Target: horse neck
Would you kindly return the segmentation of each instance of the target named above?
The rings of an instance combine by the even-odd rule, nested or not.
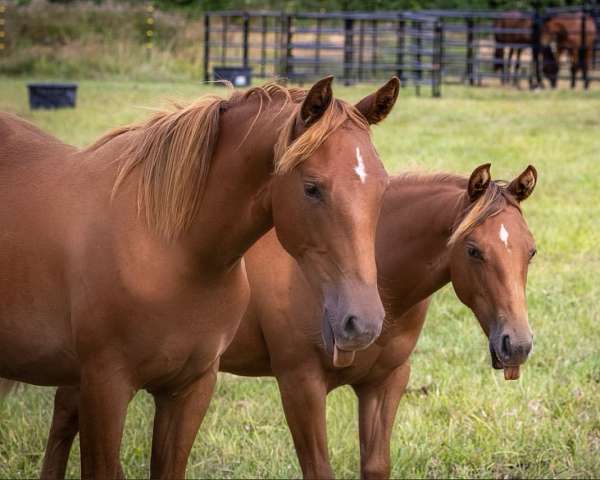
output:
[[[273,177],[274,149],[281,125],[294,109],[293,104],[282,105],[282,101],[274,99],[262,105],[262,111],[258,117],[258,101],[252,100],[232,107],[221,114],[219,140],[214,154],[207,186],[198,215],[188,235],[191,247],[197,249],[197,255],[214,263],[229,265],[238,261],[252,244],[273,226],[270,195],[270,182]]]
[[[411,306],[428,297],[450,281],[449,254],[447,243],[457,218],[466,207],[466,180],[458,177],[432,176],[423,177],[396,177],[392,179],[385,196],[377,233],[377,260],[379,283],[382,300],[391,319],[398,318]]]

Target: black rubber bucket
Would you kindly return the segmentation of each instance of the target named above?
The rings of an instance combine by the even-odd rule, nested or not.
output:
[[[78,85],[74,83],[29,83],[28,86],[30,109],[37,109],[75,108],[76,104],[76,97]]]
[[[226,80],[232,83],[236,87],[246,87],[250,86],[251,82],[251,68],[237,67],[215,67],[213,73],[214,80]]]

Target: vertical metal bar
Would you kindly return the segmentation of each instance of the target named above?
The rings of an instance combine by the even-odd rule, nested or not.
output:
[[[365,31],[365,21],[360,19],[359,28],[359,44],[358,67],[358,80],[361,81],[363,80],[363,74],[364,52],[364,47],[365,37],[364,39]]]
[[[404,14],[400,13],[398,17],[396,33],[396,75],[400,80],[402,85],[404,85],[404,77],[403,67],[404,61],[404,43],[405,25]]]
[[[227,48],[227,39],[229,18],[226,14],[222,18],[222,35],[221,56],[221,60],[222,66],[226,66]]]
[[[434,26],[433,48],[432,57],[432,96],[438,99],[441,95],[441,79],[442,57],[442,37],[443,33],[441,21],[436,20]]]
[[[474,50],[473,46],[474,40],[474,23],[473,18],[470,17],[466,19],[467,29],[467,41],[466,64],[466,76],[470,86],[474,85],[475,81],[474,74]]]
[[[266,77],[266,40],[267,36],[268,18],[265,14],[262,18],[261,27],[262,27],[261,32],[261,77]]]
[[[242,54],[243,60],[243,67],[248,69],[249,64],[249,60],[248,56],[249,50],[249,30],[250,18],[248,13],[244,11],[243,18],[243,50]]]
[[[285,22],[285,50],[284,63],[285,67],[284,69],[285,77],[288,78],[293,75],[293,71],[292,58],[293,55],[292,50],[292,42],[293,38],[292,27],[292,16],[287,14]]]
[[[416,80],[415,84],[416,88],[416,92],[417,96],[420,96],[420,89],[422,78],[422,58],[421,54],[422,48],[422,25],[421,21],[416,21],[416,55],[415,53]]]
[[[587,9],[585,4],[581,6],[581,30],[580,35],[581,43],[579,55],[580,63],[579,67],[583,70],[587,48],[586,42],[587,38],[586,31]]]
[[[322,28],[322,24],[323,18],[319,17],[316,22],[316,30],[315,59],[315,63],[314,70],[315,74],[320,74],[321,50],[321,42]]]
[[[344,85],[350,85],[351,81],[353,62],[353,28],[354,20],[351,18],[345,18],[344,23],[345,26],[344,31],[344,62],[343,69]]]
[[[210,16],[207,14],[205,14],[204,19],[204,56],[203,60],[204,76],[204,81],[207,82],[210,80],[209,65],[210,67]]]
[[[371,72],[373,77],[375,77],[377,72],[377,47],[378,49],[377,35],[378,25],[377,20],[372,20],[372,32],[371,30],[372,37],[372,44],[371,67]]]

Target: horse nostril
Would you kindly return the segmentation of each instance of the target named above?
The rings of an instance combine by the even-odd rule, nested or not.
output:
[[[511,357],[511,343],[510,338],[508,334],[504,334],[502,338],[501,348],[503,357],[507,359]]]
[[[348,315],[345,320],[344,324],[343,329],[346,334],[355,334],[357,330],[357,320],[356,316],[352,315]]]

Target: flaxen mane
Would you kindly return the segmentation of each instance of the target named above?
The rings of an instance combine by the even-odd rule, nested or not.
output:
[[[491,181],[485,191],[474,203],[470,204],[466,211],[458,218],[452,233],[447,245],[451,246],[459,240],[467,235],[476,227],[484,222],[485,220],[498,214],[509,205],[517,208],[521,212],[520,206],[516,199],[508,192],[505,181]]]
[[[507,182],[499,180],[491,182],[483,194],[474,202],[469,204],[467,208],[459,212],[447,246],[451,246],[471,232],[474,228],[483,223],[486,219],[497,215],[505,208],[510,205],[521,211],[520,205],[507,189]],[[398,177],[402,179],[402,183],[392,182],[400,188],[408,182],[415,184],[447,183],[457,185],[466,192],[468,181],[465,177],[446,173],[425,174],[412,172],[407,172]],[[457,209],[465,202],[462,195],[457,198]]]
[[[323,116],[294,141],[293,134],[299,106],[307,91],[271,83],[261,87],[255,87],[243,92],[233,92],[229,98],[207,95],[186,106],[176,105],[172,111],[160,111],[144,122],[123,127],[108,133],[86,150],[95,151],[115,138],[127,133],[135,133],[128,139],[129,145],[118,159],[120,163],[113,191],[113,197],[127,177],[135,170],[139,169],[138,190],[138,210],[144,213],[148,226],[167,239],[174,239],[189,227],[200,205],[218,138],[220,112],[252,99],[258,99],[257,112],[244,138],[246,140],[265,109],[265,105],[273,105],[275,98],[282,103],[277,115],[281,114],[289,103],[295,105],[288,118],[284,121],[274,148],[274,170],[276,174],[285,174],[311,156],[332,133],[348,121],[368,132],[368,124],[362,115],[352,106],[339,100],[332,101]]]

